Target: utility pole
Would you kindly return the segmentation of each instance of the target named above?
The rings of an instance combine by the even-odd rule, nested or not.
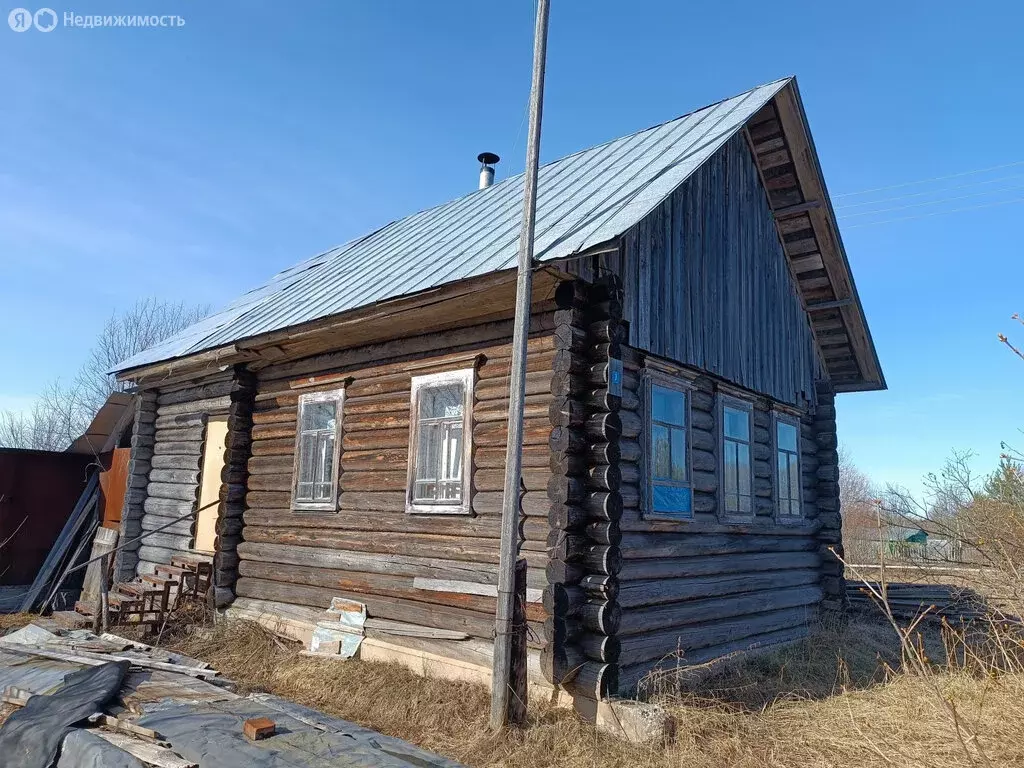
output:
[[[549,0],[538,0],[530,103],[523,214],[519,243],[517,289],[512,351],[508,429],[501,530],[490,722],[492,729],[499,729],[508,724],[513,692],[510,687],[512,675],[513,620],[515,593],[515,572],[520,532],[520,494],[525,381],[528,334],[530,322],[537,186],[549,9]]]

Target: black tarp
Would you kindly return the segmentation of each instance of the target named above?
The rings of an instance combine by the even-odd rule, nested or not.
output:
[[[62,743],[72,726],[102,709],[104,704],[117,695],[129,666],[129,661],[107,663],[83,669],[67,675],[62,686],[51,695],[33,695],[24,707],[11,714],[0,730],[0,755],[3,759],[3,765],[12,768],[47,768],[53,764]]]

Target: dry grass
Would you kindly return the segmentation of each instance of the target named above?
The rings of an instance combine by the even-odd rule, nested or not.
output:
[[[946,662],[937,625],[922,626],[922,641],[938,671],[927,677],[900,672],[901,648],[893,630],[874,618],[858,617],[847,627],[823,627],[809,640],[771,652],[726,661],[702,676],[696,689],[680,690],[667,675],[658,681],[656,697],[679,720],[677,738],[671,745],[632,745],[598,733],[568,710],[534,704],[527,729],[494,735],[487,730],[488,692],[479,685],[421,678],[394,664],[322,661],[298,655],[299,646],[280,640],[254,623],[231,621],[203,626],[203,617],[191,614],[167,629],[162,643],[207,660],[246,690],[264,690],[409,741],[472,766],[531,768],[578,766],[665,768],[815,768],[819,766],[925,768],[1024,765],[1024,675],[1020,671],[978,674]],[[978,740],[962,743],[943,700],[951,702],[964,734],[975,734]],[[4,629],[24,625],[32,616],[3,616]]]
[[[11,614],[0,614],[0,633],[4,633],[9,630],[17,629],[26,625],[39,617],[35,614],[27,613],[15,613]]]
[[[491,736],[486,729],[489,694],[480,686],[417,677],[399,666],[357,662],[329,662],[299,656],[297,646],[285,645],[260,627],[244,622],[224,622],[212,630],[174,637],[176,647],[207,660],[248,689],[265,690],[410,741],[470,765],[519,767],[566,766],[729,768],[920,766],[943,768],[986,764],[974,743],[965,752],[935,691],[949,698],[968,732],[975,733],[992,766],[1024,765],[1024,675],[1014,673],[979,677],[951,670],[926,678],[893,672],[901,653],[891,630],[874,621],[861,620],[845,628],[823,629],[810,640],[778,651],[729,662],[701,681],[700,696],[680,690],[659,700],[679,718],[678,739],[671,745],[636,746],[599,734],[569,711],[534,705],[528,729]]]

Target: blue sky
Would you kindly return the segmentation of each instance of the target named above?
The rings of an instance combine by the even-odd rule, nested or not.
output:
[[[168,29],[71,29],[17,34],[0,25],[0,383],[0,407],[24,407],[50,379],[73,374],[110,311],[146,296],[220,305],[289,264],[412,212],[463,194],[475,186],[477,152],[487,149],[503,156],[498,178],[522,169],[534,8],[530,2],[185,2],[181,0],[81,1],[57,14],[180,13],[186,26]],[[1024,310],[1023,205],[1024,189],[1024,151],[1021,146],[1024,7],[1013,3],[857,3],[792,2],[776,11],[761,3],[587,2],[553,0],[542,159],[550,159],[662,121],[781,76],[796,73],[828,184],[840,214],[846,244],[890,390],[840,397],[840,432],[855,461],[875,479],[913,485],[954,447],[977,451],[982,467],[995,464],[1001,439],[1022,442],[1021,364],[996,342],[997,331],[1015,331],[1008,315]],[[859,195],[849,193],[1002,165],[996,171]]]

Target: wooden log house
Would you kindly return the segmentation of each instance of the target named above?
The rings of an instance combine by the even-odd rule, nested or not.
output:
[[[821,610],[843,608],[839,509],[835,394],[885,387],[822,176],[795,80],[785,78],[653,128],[547,164],[541,170],[523,446],[521,554],[528,562],[527,615],[532,662],[547,679],[586,699],[636,691],[659,663],[698,663],[726,653],[801,638]],[[187,517],[121,557],[122,578],[149,571],[179,553],[207,553],[213,560],[216,603],[325,609],[336,596],[364,602],[371,617],[437,630],[444,637],[394,639],[440,656],[489,665],[503,481],[521,176],[384,227],[284,272],[224,310],[119,367],[140,388],[123,525],[129,535]]]

